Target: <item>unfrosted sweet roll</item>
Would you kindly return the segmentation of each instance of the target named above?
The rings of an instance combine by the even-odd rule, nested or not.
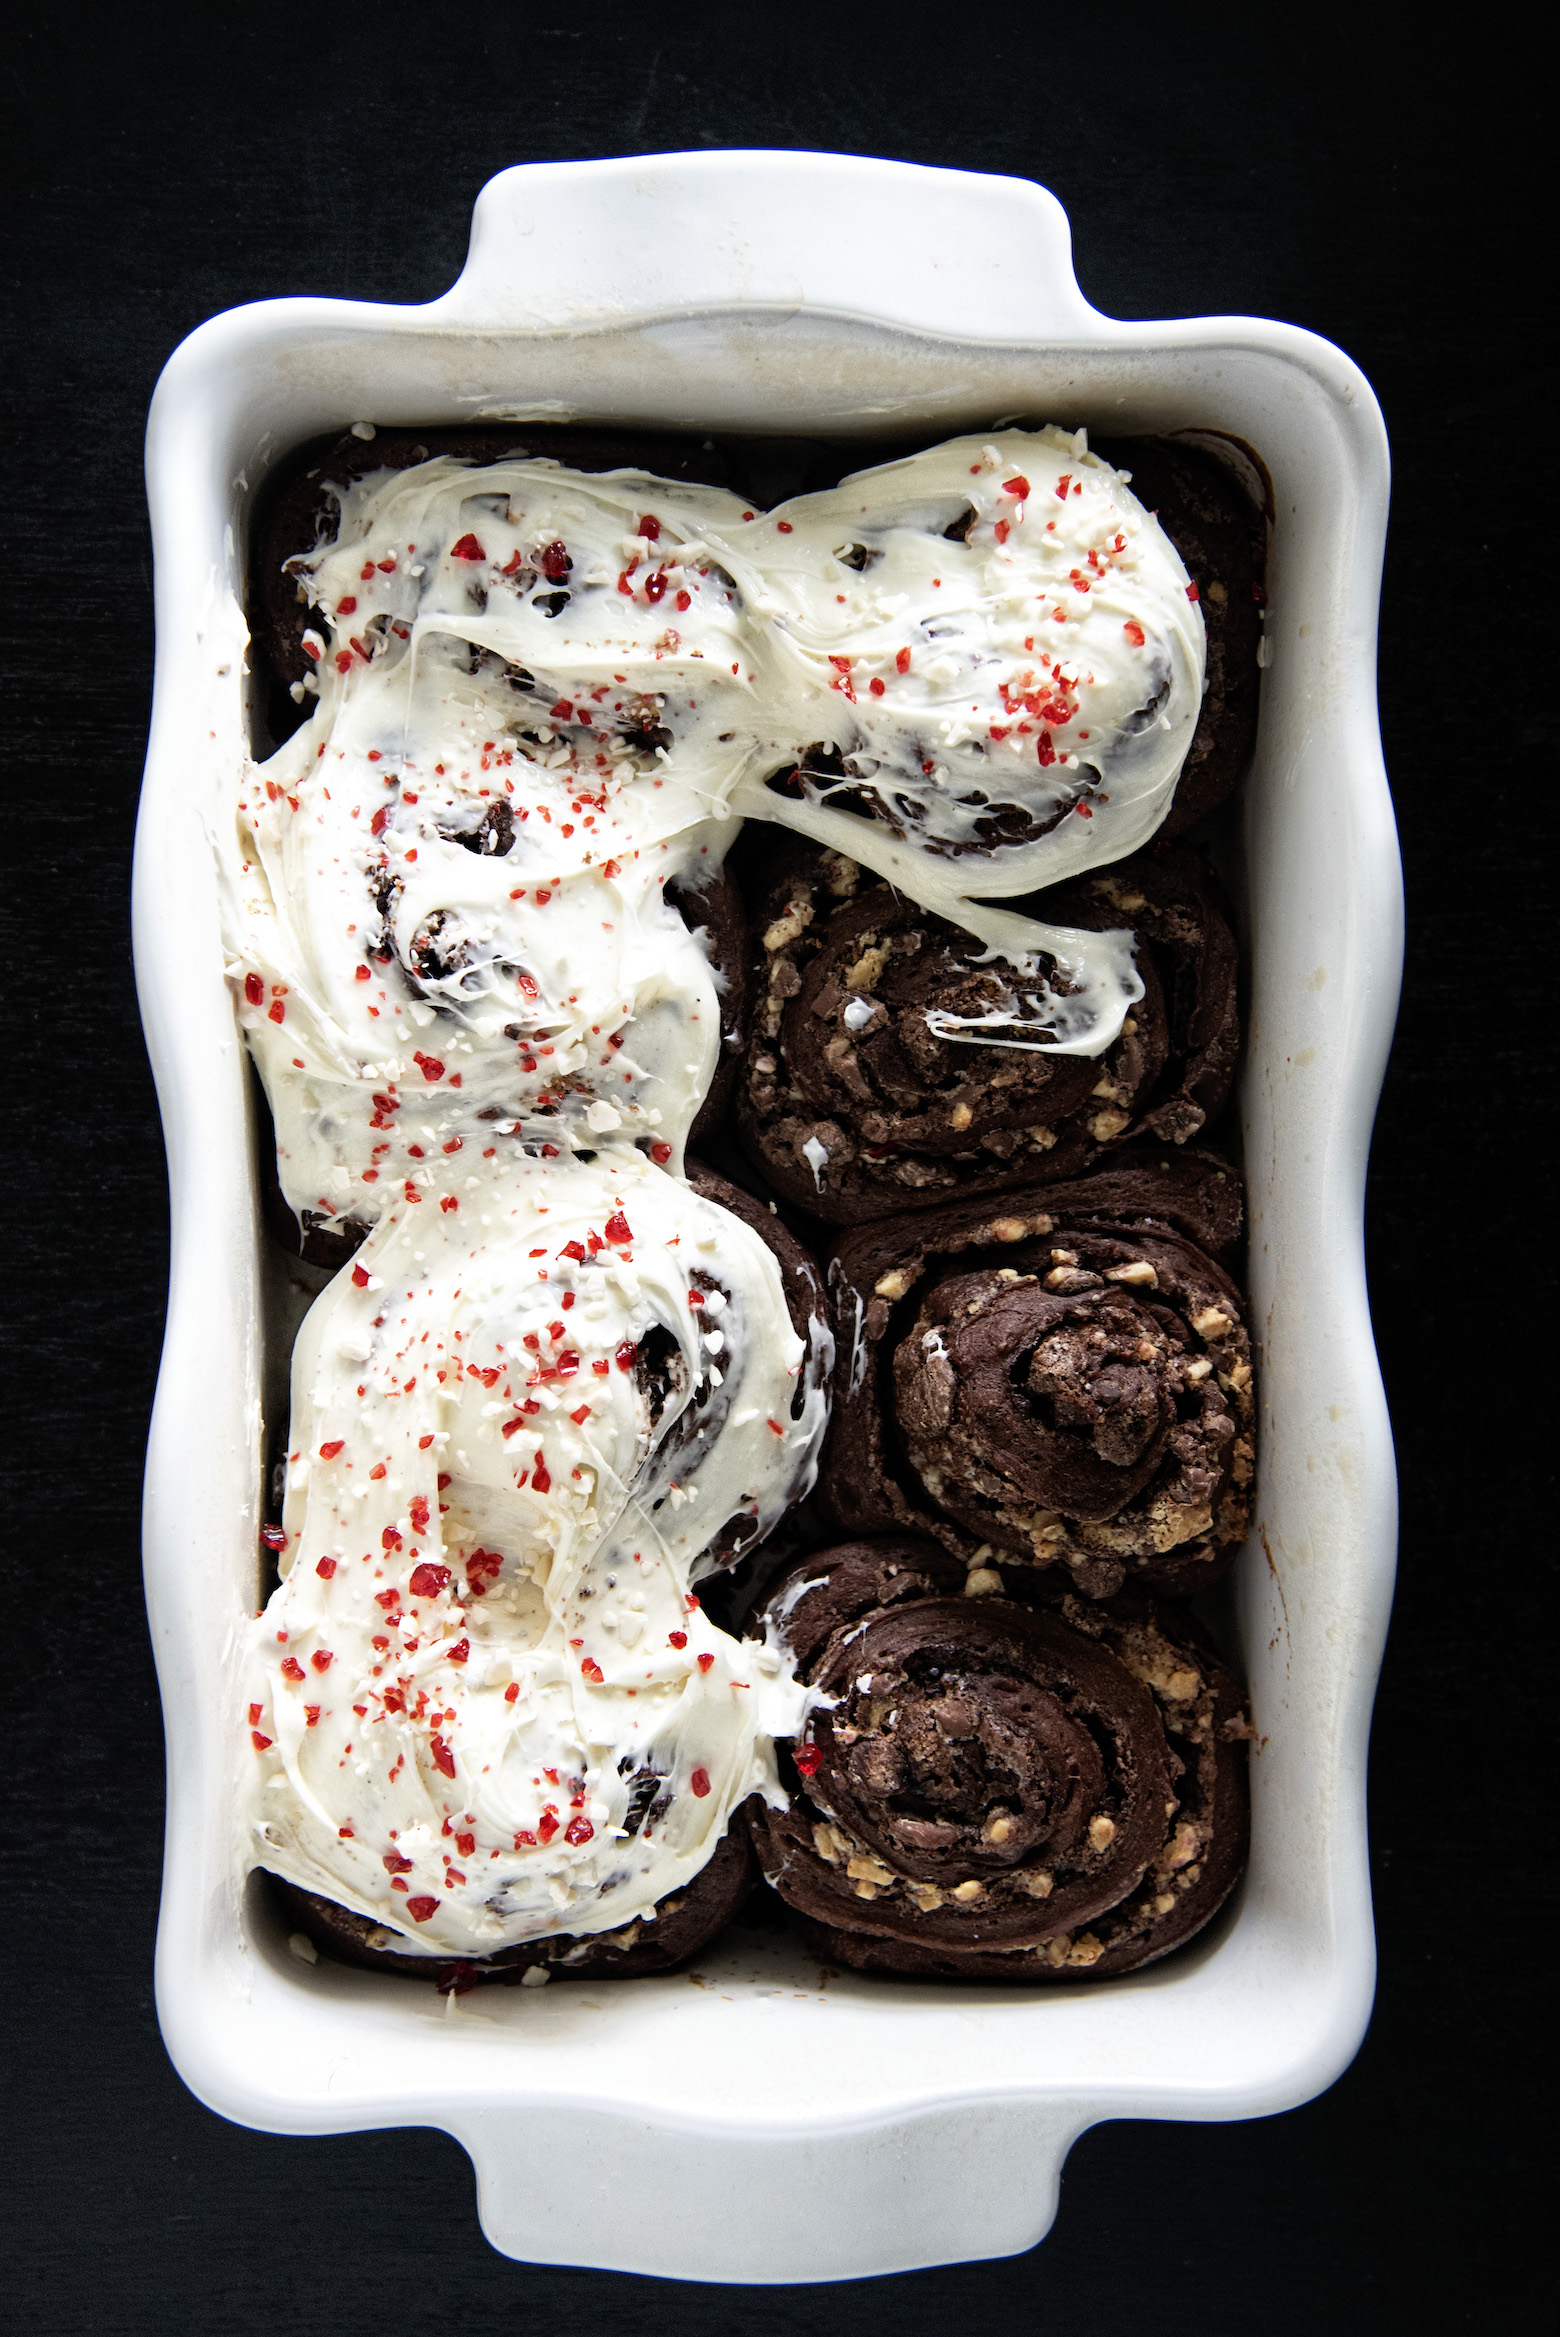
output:
[[[783,1197],[834,1224],[861,1223],[920,1204],[1078,1174],[1102,1154],[1143,1133],[1182,1144],[1223,1108],[1238,1049],[1235,943],[1205,866],[1187,846],[1143,855],[1064,887],[1046,902],[1059,924],[1128,930],[1142,995],[1101,1059],[1059,1054],[1048,1044],[1046,1008],[1019,970],[839,854],[801,847],[775,875],[755,908],[749,1033],[740,1078],[738,1118],[744,1145]]]
[[[847,1531],[915,1530],[933,1535],[962,1558],[986,1552],[1068,1572],[1089,1596],[1110,1595],[1126,1580],[1181,1596],[1211,1584],[1233,1558],[1249,1526],[1254,1419],[1250,1342],[1239,1291],[1227,1272],[1160,1212],[1174,1208],[1183,1225],[1239,1204],[1234,1173],[1203,1157],[1185,1158],[928,1210],[859,1230],[842,1241],[831,1275],[840,1343],[834,1419],[821,1496]]]
[[[396,1936],[401,1953],[478,1958],[533,1940],[620,1931],[693,1882],[748,1793],[774,1789],[770,1738],[793,1712],[795,1689],[709,1621],[693,1584],[758,1541],[813,1480],[831,1351],[816,1283],[793,1243],[782,1258],[754,1225],[629,1153],[609,1166],[555,1163],[487,1182],[457,1210],[400,1205],[310,1310],[294,1349],[291,1441],[279,1552],[283,1580],[250,1634],[245,1697],[254,1754],[253,1859]]]
[[[930,1543],[900,1538],[844,1544],[805,1559],[773,1593],[761,1622],[816,1698],[802,1735],[783,1752],[790,1806],[755,1808],[752,1827],[763,1870],[823,1956],[864,1970],[1018,1983],[1113,1976],[1157,1959],[1205,1925],[1233,1887],[1245,1858],[1247,1825],[1242,1739],[1250,1732],[1238,1685],[1188,1617],[1128,1596],[1101,1607],[1070,1598],[1058,1612],[1004,1595],[994,1570],[970,1576]]]

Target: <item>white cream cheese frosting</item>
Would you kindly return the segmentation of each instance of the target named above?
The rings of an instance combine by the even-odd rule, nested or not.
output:
[[[641,1918],[703,1866],[747,1793],[777,1793],[772,1738],[795,1731],[803,1696],[772,1656],[715,1628],[692,1588],[723,1550],[757,1539],[813,1480],[833,1346],[821,1321],[805,1343],[791,1324],[774,1254],[744,1222],[629,1152],[616,1162],[524,1168],[483,1185],[479,1208],[390,1212],[312,1308],[296,1344],[280,1585],[250,1631],[244,1698],[255,1761],[250,1815],[254,1861],[377,1922],[403,1949],[469,1957],[554,1934],[590,1934]]]
[[[778,1793],[772,1739],[796,1733],[803,1697],[773,1651],[730,1640],[703,1614],[695,1583],[763,1535],[811,1482],[825,1421],[829,1334],[792,1328],[774,1255],[746,1224],[682,1183],[683,1145],[716,1066],[721,1001],[709,956],[666,890],[694,903],[746,815],[782,822],[873,868],[1011,963],[1010,1042],[1098,1055],[1139,993],[1129,935],[1054,928],[998,904],[1135,850],[1163,818],[1200,709],[1204,637],[1192,587],[1159,526],[1077,436],[1051,430],[959,440],[762,513],[727,494],[626,471],[587,477],[543,461],[429,462],[345,490],[335,543],[300,561],[317,604],[311,718],[274,756],[245,767],[218,823],[229,978],[275,1114],[281,1187],[295,1209],[376,1227],[312,1310],[296,1345],[280,1586],[251,1630],[246,1665],[254,1861],[369,1917],[397,1947],[445,1958],[627,1925],[701,1870],[748,1792]]]
[[[276,1116],[282,1187],[294,1208],[369,1219],[410,1179],[427,1189],[438,1154],[502,1120],[523,1143],[557,1151],[638,1139],[674,1169],[717,1058],[720,1007],[706,954],[663,892],[716,869],[741,815],[778,820],[860,860],[1012,962],[1050,1045],[1092,1056],[1109,1044],[1139,990],[1128,935],[1053,928],[996,904],[1135,850],[1163,818],[1201,706],[1204,630],[1184,569],[1157,523],[1078,436],[1048,430],[959,439],[761,513],[723,492],[623,471],[591,477],[527,459],[474,468],[448,457],[369,478],[343,493],[337,541],[302,561],[319,608],[312,719],[263,765],[248,765],[218,827],[231,972]]]

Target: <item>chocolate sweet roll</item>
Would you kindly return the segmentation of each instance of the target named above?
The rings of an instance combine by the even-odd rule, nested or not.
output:
[[[838,1337],[834,1422],[820,1479],[820,1500],[849,1532],[895,1529],[928,1533],[966,1561],[989,1554],[1066,1570],[1089,1597],[1107,1597],[1127,1581],[1185,1596],[1216,1581],[1248,1531],[1254,1423],[1250,1345],[1238,1286],[1207,1252],[1143,1206],[1181,1182],[1185,1222],[1209,1173],[1194,1161],[1138,1178],[1130,1172],[907,1216],[899,1226],[864,1228],[841,1243],[831,1273]]]
[[[306,557],[335,536],[344,492],[379,471],[401,471],[444,455],[479,466],[505,459],[550,459],[587,475],[621,468],[648,471],[666,479],[721,486],[727,483],[723,453],[706,440],[666,432],[593,430],[538,423],[472,427],[378,428],[363,436],[351,431],[301,450],[280,466],[258,496],[249,567],[249,618],[257,650],[283,688],[304,682],[313,669],[303,638],[313,622]]]
[[[1156,514],[1196,586],[1205,627],[1206,659],[1204,693],[1196,729],[1160,837],[1174,838],[1229,797],[1251,763],[1257,728],[1268,521],[1271,514],[1271,487],[1247,448],[1226,440],[1221,453],[1183,439],[1144,439],[1102,443],[1097,450],[1131,477],[1133,493]]]
[[[270,1884],[302,1936],[334,1961],[436,1983],[443,1993],[459,1993],[484,1982],[526,1985],[529,1974],[566,1979],[651,1977],[677,1969],[735,1919],[755,1886],[757,1872],[743,1808],[737,1809],[708,1862],[688,1884],[617,1930],[585,1935],[559,1935],[518,1944],[490,1956],[434,1961],[395,1945],[399,1935],[324,1896],[273,1876]],[[627,1825],[631,1836],[655,1804],[652,1790],[630,1802]]]
[[[1052,1046],[1035,973],[983,950],[971,937],[839,854],[806,847],[788,853],[755,909],[749,1026],[739,1087],[738,1122],[744,1147],[785,1199],[833,1224],[857,1224],[931,1202],[1075,1176],[1121,1144],[1144,1135],[1181,1145],[1218,1114],[1226,1100],[1239,1045],[1235,942],[1207,866],[1189,847],[1140,855],[1045,897],[1046,914],[1056,926],[1105,932],[1130,927],[1142,995],[1101,1057],[1061,1053]]]
[[[538,1164],[477,1186],[454,1208],[411,1207],[385,1216],[308,1312],[294,1347],[290,1425],[281,1520],[267,1535],[281,1581],[250,1630],[239,1707],[252,1749],[248,1816],[252,1862],[358,1916],[423,1965],[621,1931],[692,1889],[748,1795],[775,1790],[772,1740],[792,1719],[795,1690],[706,1611],[696,1586],[753,1550],[813,1484],[833,1352],[816,1271],[773,1219],[711,1177],[675,1180],[629,1149],[608,1161]]]
[[[1241,1741],[1249,1732],[1239,1686],[1188,1617],[1131,1596],[1097,1607],[1069,1597],[1058,1610],[1005,1595],[996,1569],[965,1571],[932,1543],[901,1537],[845,1545],[808,1557],[772,1595],[758,1624],[814,1692],[812,1715],[782,1761],[791,1805],[752,1809],[755,1842],[766,1879],[801,1917],[808,1940],[825,1959],[880,1972],[1020,1983],[1124,1974],[1169,1953],[1204,1925],[1231,1891],[1246,1857],[1247,1819]]]

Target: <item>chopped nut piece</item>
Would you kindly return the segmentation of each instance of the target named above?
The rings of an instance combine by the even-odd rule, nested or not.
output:
[[[1050,1254],[1053,1265],[1076,1266],[1080,1263],[1078,1253],[1070,1249],[1052,1247]]]
[[[1046,1870],[1029,1870],[1018,1877],[1022,1887],[1029,1895],[1042,1899],[1050,1896],[1054,1888],[1054,1876]]]
[[[1010,1838],[1014,1830],[1013,1821],[1007,1813],[997,1812],[988,1818],[982,1830],[982,1838],[990,1843],[999,1845]]]
[[[854,1881],[870,1883],[880,1889],[890,1887],[896,1879],[892,1871],[884,1863],[867,1853],[856,1853],[851,1856],[846,1865],[847,1876]]]
[[[1103,1945],[1091,1934],[1084,1934],[1071,1947],[1066,1957],[1066,1963],[1071,1968],[1085,1968],[1100,1960],[1105,1951]]]
[[[1000,1595],[1003,1590],[1002,1578],[996,1570],[986,1567],[975,1567],[968,1572],[963,1589],[964,1596],[973,1598]]]
[[[980,1881],[971,1879],[955,1887],[950,1896],[956,1900],[965,1903],[969,1903],[983,1895],[985,1887]]]
[[[834,1827],[826,1823],[818,1823],[812,1828],[815,1851],[826,1863],[837,1864],[847,1846]]]
[[[1171,1892],[1162,1892],[1156,1896],[1152,1902],[1153,1911],[1157,1914],[1163,1915],[1172,1910],[1175,1904],[1175,1894]]]
[[[1100,1853],[1108,1849],[1115,1837],[1116,1831],[1115,1822],[1100,1814],[1090,1821],[1088,1832],[1091,1848]]]
[[[854,1895],[861,1899],[874,1900],[879,1894],[879,1887],[873,1883],[865,1880],[859,1880],[854,1885]]]
[[[1105,1280],[1119,1283],[1158,1288],[1158,1277],[1155,1267],[1147,1260],[1138,1260],[1105,1270]]]
[[[919,1912],[929,1912],[941,1906],[944,1901],[944,1894],[937,1886],[921,1883],[907,1884],[908,1893]]]
[[[909,1285],[904,1271],[896,1268],[881,1276],[874,1286],[874,1294],[879,1297],[896,1301],[904,1296]]]
[[[783,916],[772,923],[765,932],[763,946],[767,952],[773,952],[783,948],[798,936],[813,919],[813,910],[806,902],[791,902]]]
[[[1069,1293],[1100,1288],[1100,1277],[1075,1267],[1059,1266],[1053,1268],[1044,1278],[1044,1285],[1047,1289],[1061,1293]]]
[[[1186,1385],[1198,1385],[1211,1374],[1212,1366],[1210,1362],[1205,1356],[1188,1359],[1183,1365],[1181,1377]]]
[[[974,1116],[968,1103],[961,1101],[955,1104],[949,1114],[949,1124],[956,1131],[961,1132],[971,1125]]]
[[[1211,1304],[1191,1319],[1191,1328],[1205,1339],[1217,1339],[1229,1332],[1233,1326],[1231,1320],[1221,1307]]]
[[[1013,1243],[1024,1239],[1030,1228],[1022,1218],[1002,1217],[992,1221],[988,1232],[992,1240],[1004,1243]],[[1037,1233],[1049,1229],[1050,1219],[1041,1219],[1036,1222],[1034,1229]]]
[[[845,987],[849,989],[871,991],[882,974],[888,953],[886,947],[872,944],[869,938],[862,954],[845,975]]]
[[[1126,1129],[1130,1122],[1130,1114],[1114,1107],[1109,1107],[1096,1114],[1088,1123],[1090,1131],[1096,1142],[1105,1143],[1112,1141]]]
[[[1182,1821],[1176,1827],[1170,1842],[1160,1856],[1158,1863],[1161,1872],[1175,1874],[1199,1857],[1206,1846],[1203,1827],[1191,1821]]]

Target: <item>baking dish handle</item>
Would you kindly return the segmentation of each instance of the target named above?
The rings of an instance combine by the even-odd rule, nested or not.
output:
[[[1032,182],[841,155],[732,151],[517,166],[491,179],[477,198],[467,264],[452,290],[422,313],[442,324],[550,332],[733,308],[785,316],[806,308],[937,331],[944,338],[1003,341],[1066,340],[1100,323],[1074,281],[1068,218],[1054,196]]]

